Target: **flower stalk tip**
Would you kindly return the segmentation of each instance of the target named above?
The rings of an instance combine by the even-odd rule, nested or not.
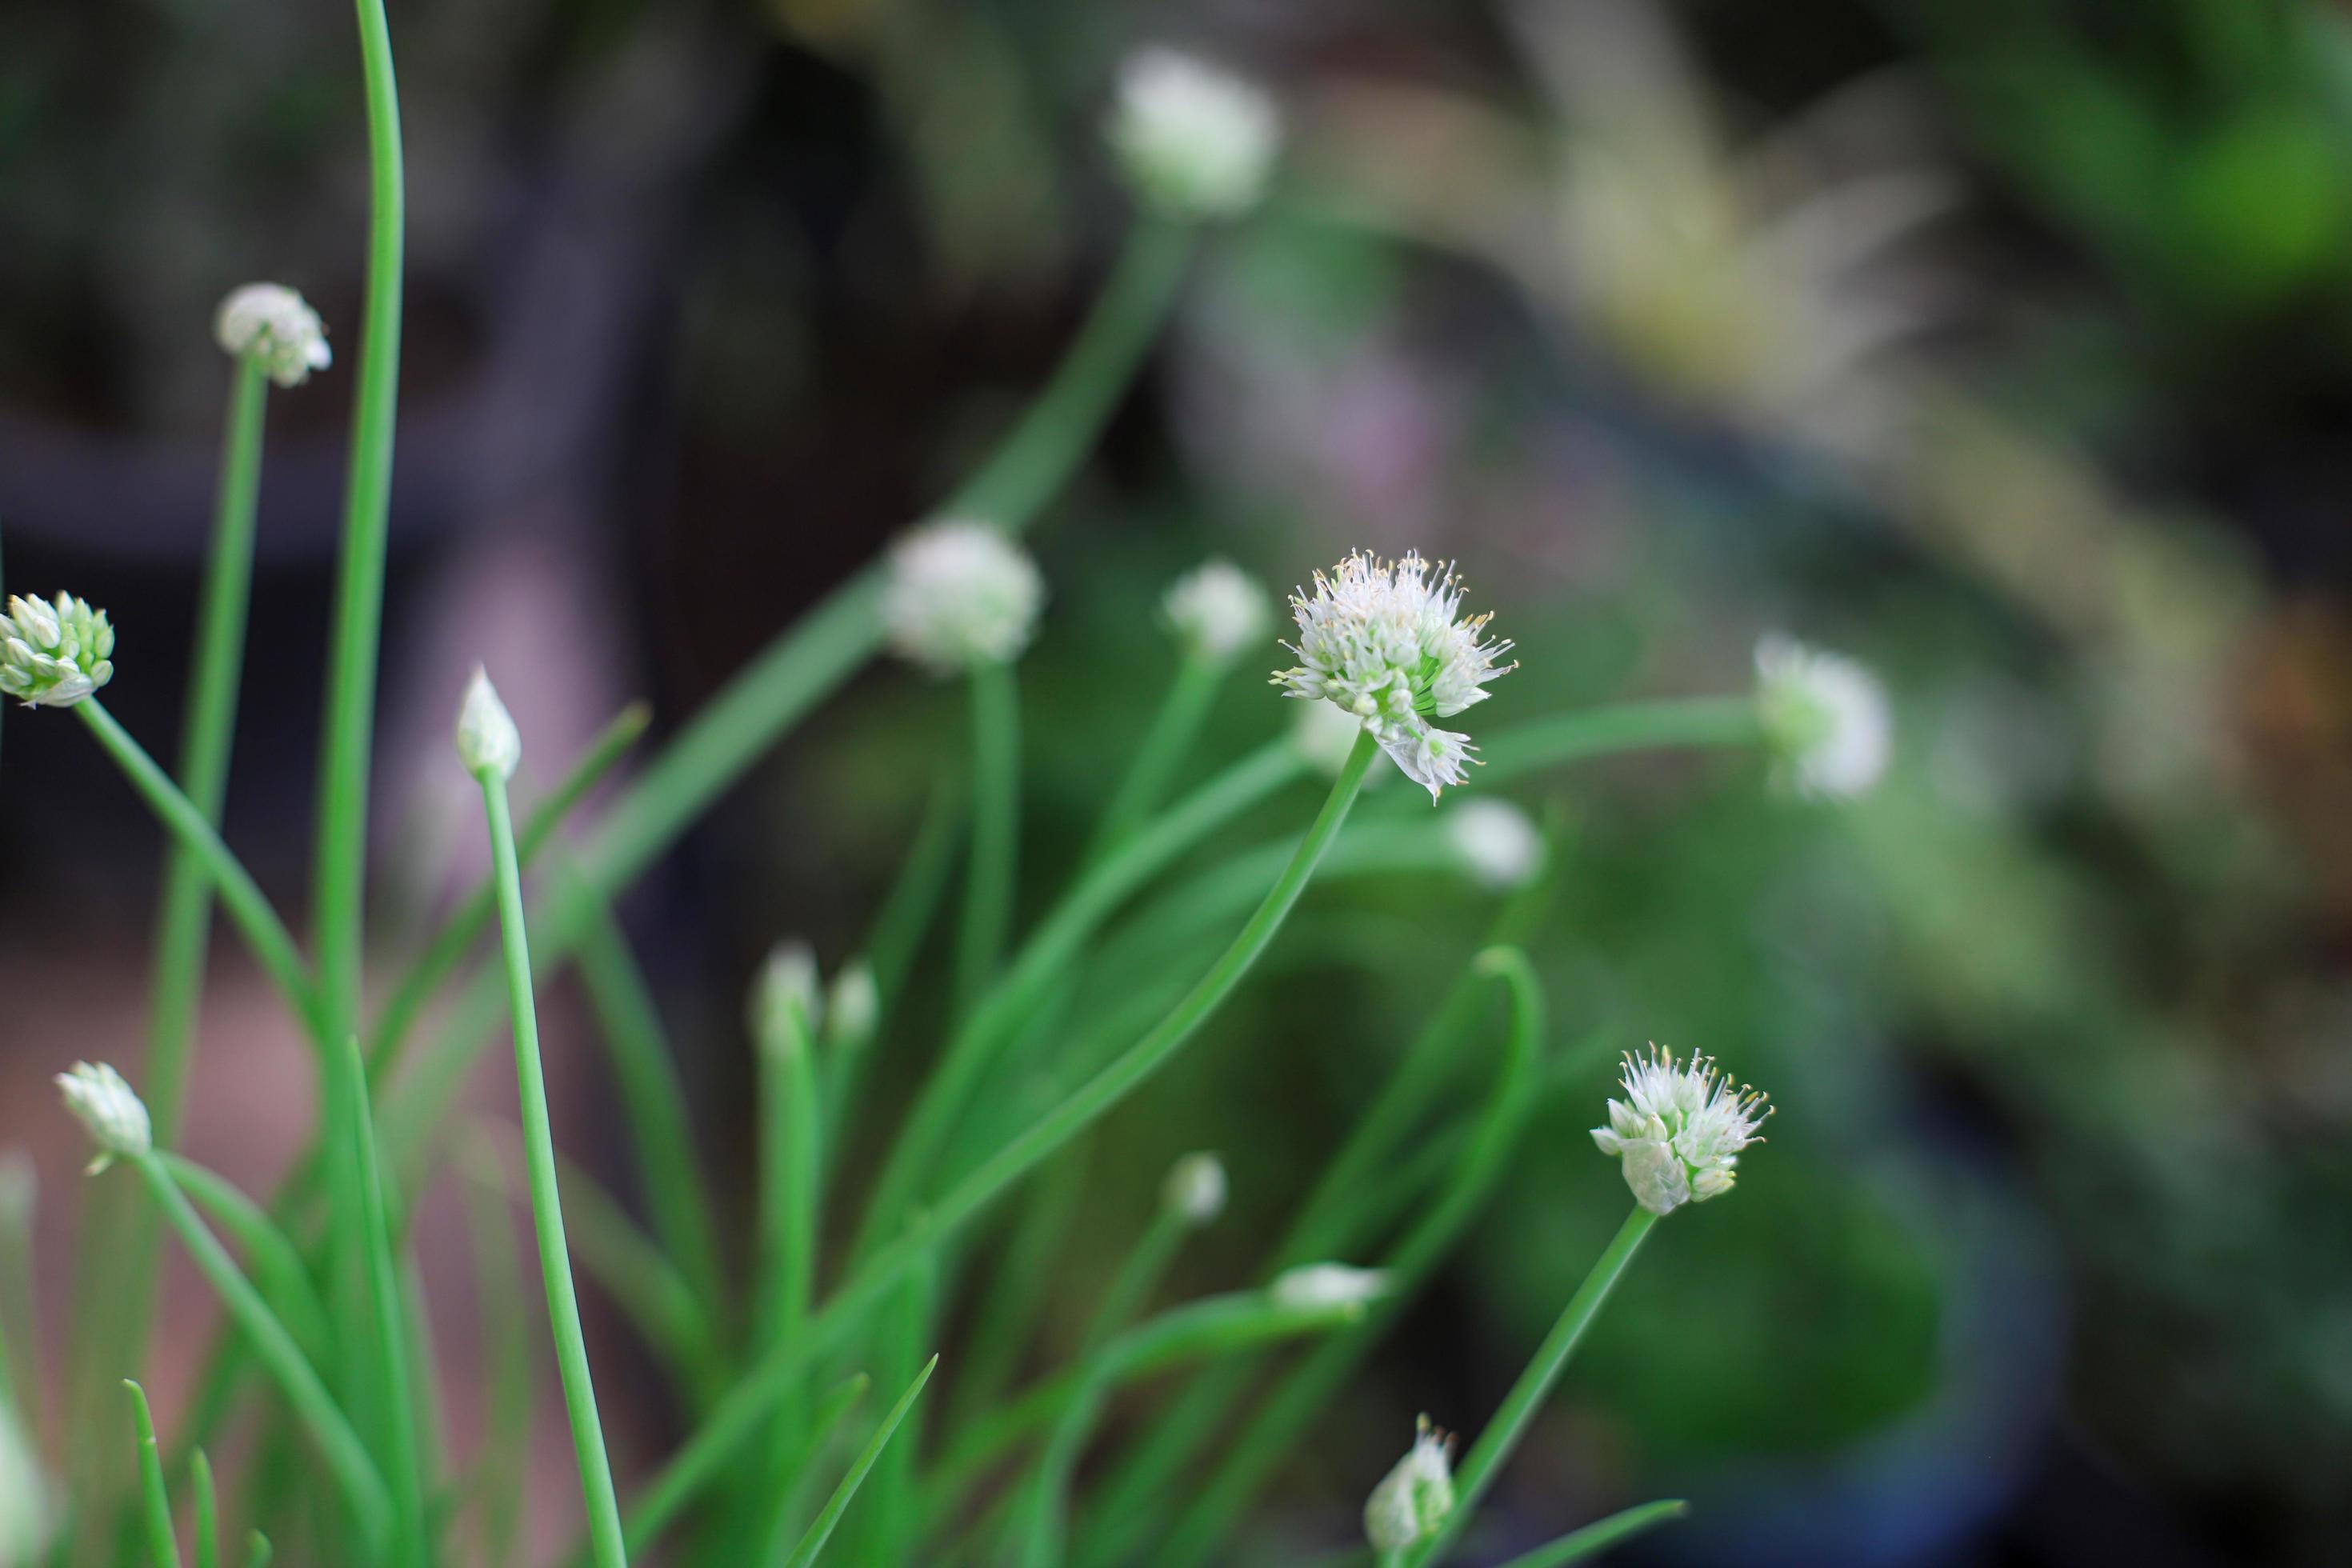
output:
[[[1609,1100],[1609,1124],[1591,1131],[1596,1145],[1606,1155],[1620,1159],[1626,1182],[1641,1207],[1662,1216],[1687,1203],[1703,1202],[1732,1190],[1739,1153],[1760,1138],[1760,1125],[1773,1112],[1766,1096],[1746,1085],[1735,1087],[1706,1055],[1695,1055],[1684,1061],[1653,1045],[1645,1056],[1625,1055],[1620,1079],[1625,1099]]]
[[[1230,562],[1216,557],[1175,581],[1162,600],[1162,612],[1168,626],[1189,655],[1221,666],[1226,664],[1264,636],[1273,616],[1272,600],[1261,584]]]
[[[824,998],[817,962],[811,945],[795,938],[776,943],[764,962],[753,987],[751,1006],[751,1026],[755,1039],[767,1050],[782,1051],[793,1040],[813,1037],[824,1018]]]
[[[90,1175],[100,1173],[118,1158],[139,1158],[152,1152],[152,1126],[147,1108],[130,1084],[111,1066],[82,1062],[55,1079],[68,1110],[83,1125],[98,1147],[98,1154],[87,1170]]]
[[[1029,644],[1045,595],[1043,580],[1033,561],[999,531],[977,521],[953,519],[923,525],[906,535],[891,549],[882,614],[895,650],[919,666],[944,677],[1016,659]]]
[[[1227,71],[1172,48],[1154,46],[1136,52],[1122,68],[1118,99],[1105,132],[1129,184],[1141,200],[1167,216],[1185,222],[1235,217],[1258,203],[1281,141],[1280,115],[1264,90]]]
[[[61,593],[51,602],[21,595],[9,597],[6,615],[0,615],[0,697],[14,698],[27,706],[70,707],[87,699],[110,681],[115,635],[105,613],[79,598]]]
[[[478,778],[510,779],[519,764],[522,745],[514,721],[488,678],[485,667],[478,665],[465,692],[456,730],[457,749],[467,771]]]
[[[1364,1507],[1363,1521],[1367,1540],[1377,1553],[1403,1552],[1433,1537],[1454,1510],[1455,1496],[1451,1462],[1452,1436],[1432,1426],[1426,1415],[1417,1419],[1415,1442],[1372,1491]]]
[[[1813,647],[1784,636],[1771,635],[1759,640],[1755,654],[1758,714],[1776,760],[1776,776],[1784,786],[1809,799],[1849,799],[1868,791],[1885,772],[1892,752],[1893,716],[1885,688],[1874,673],[1857,660]]]
[[[253,283],[237,288],[224,299],[215,314],[215,328],[216,341],[230,356],[255,360],[277,385],[288,389],[305,383],[312,372],[328,369],[333,361],[321,319],[297,290],[273,283]]]
[[[1213,1152],[1202,1152],[1186,1154],[1174,1163],[1165,1179],[1162,1190],[1163,1205],[1167,1212],[1189,1227],[1199,1228],[1214,1221],[1223,1211],[1228,1194],[1228,1176],[1221,1159]]]
[[[1389,1270],[1361,1268],[1342,1264],[1328,1262],[1297,1266],[1278,1275],[1268,1289],[1276,1305],[1299,1310],[1343,1310],[1357,1313],[1393,1289],[1393,1277]]]
[[[1527,885],[1542,871],[1546,852],[1542,833],[1522,809],[1509,801],[1482,796],[1461,803],[1448,813],[1444,824],[1450,845],[1473,880],[1490,891],[1504,892]]]

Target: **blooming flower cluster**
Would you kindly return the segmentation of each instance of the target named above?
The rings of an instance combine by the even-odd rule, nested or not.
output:
[[[1453,1510],[1456,1500],[1450,1460],[1451,1437],[1432,1427],[1425,1415],[1418,1420],[1414,1444],[1372,1490],[1362,1512],[1366,1538],[1375,1552],[1382,1554],[1405,1552],[1434,1535]]]
[[[998,530],[973,520],[949,520],[925,525],[905,535],[892,549],[882,614],[894,647],[907,658],[940,675],[949,675],[1015,659],[1028,645],[1045,595],[1042,577],[1031,559]]]
[[[1270,596],[1258,582],[1228,561],[1213,558],[1178,580],[1166,594],[1162,607],[1167,622],[1190,655],[1222,666],[1263,636],[1273,616]]]
[[[289,388],[303,384],[313,371],[326,370],[332,362],[320,317],[296,290],[278,284],[256,283],[240,287],[224,299],[216,312],[215,327],[217,342],[232,356],[253,358],[277,385]]]
[[[0,697],[13,698],[28,706],[70,707],[93,694],[111,679],[115,635],[105,614],[79,598],[59,593],[52,604],[23,596],[11,596],[7,614],[0,616]]]
[[[1256,87],[1202,61],[1164,47],[1139,51],[1123,68],[1118,101],[1107,129],[1108,139],[1139,195],[1171,217],[1194,220],[1234,216],[1254,205],[1261,195],[1279,142],[1280,120],[1273,102]]]
[[[1798,794],[1814,798],[1848,798],[1867,791],[1885,771],[1892,748],[1892,712],[1884,685],[1864,665],[1843,656],[1816,649],[1782,635],[1761,638],[1756,649],[1759,713],[1777,758],[1780,779]]]
[[[1428,721],[1457,713],[1488,696],[1484,685],[1516,667],[1494,662],[1512,646],[1507,640],[1484,640],[1488,616],[1462,616],[1460,585],[1451,571],[1433,567],[1414,552],[1393,563],[1357,552],[1341,562],[1329,575],[1316,574],[1312,596],[1299,591],[1291,600],[1300,637],[1287,646],[1301,663],[1274,678],[1290,697],[1328,700],[1360,721],[1404,773],[1429,790],[1433,801],[1444,786],[1462,783],[1472,747],[1465,735],[1435,728]]]
[[[92,1175],[103,1171],[117,1158],[131,1158],[146,1154],[152,1149],[152,1127],[148,1110],[130,1084],[110,1066],[83,1062],[56,1079],[68,1110],[81,1121],[100,1150],[89,1170]]]
[[[1609,1100],[1610,1125],[1591,1130],[1594,1142],[1604,1154],[1621,1159],[1626,1181],[1640,1205],[1661,1216],[1688,1202],[1702,1202],[1732,1190],[1738,1153],[1759,1139],[1759,1128],[1771,1111],[1764,1095],[1746,1086],[1735,1088],[1705,1055],[1682,1061],[1653,1046],[1647,1056],[1626,1055],[1620,1080],[1626,1099]]]

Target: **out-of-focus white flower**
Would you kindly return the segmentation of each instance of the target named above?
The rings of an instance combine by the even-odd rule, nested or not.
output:
[[[60,593],[50,604],[27,596],[10,596],[7,614],[0,616],[0,697],[13,698],[28,706],[68,707],[82,700],[110,681],[115,635],[105,614],[80,598]]]
[[[47,1542],[47,1486],[32,1443],[9,1404],[0,1401],[0,1568],[14,1568],[36,1563]]]
[[[1173,218],[1198,220],[1234,216],[1255,205],[1262,195],[1280,138],[1280,115],[1264,90],[1223,70],[1166,47],[1150,47],[1133,54],[1122,69],[1118,100],[1106,132],[1131,185],[1141,198]]]
[[[1216,1153],[1203,1152],[1186,1154],[1174,1162],[1162,1184],[1162,1203],[1167,1211],[1188,1226],[1198,1227],[1210,1224],[1221,1214],[1226,1201],[1228,1185],[1226,1170]]]
[[[1418,1418],[1414,1444],[1371,1492],[1363,1510],[1366,1538],[1377,1553],[1404,1552],[1434,1535],[1454,1510],[1455,1500],[1450,1460],[1451,1437],[1432,1427],[1425,1415]]]
[[[1389,1293],[1394,1284],[1390,1272],[1328,1262],[1297,1266],[1278,1275],[1269,1289],[1272,1299],[1278,1305],[1299,1310],[1360,1308]]]
[[[105,1170],[117,1157],[137,1157],[148,1153],[152,1147],[152,1128],[147,1109],[128,1082],[110,1066],[83,1062],[55,1078],[68,1110],[81,1121],[100,1150],[89,1171],[93,1175]]]
[[[813,948],[803,941],[793,939],[776,943],[765,960],[754,985],[751,1002],[751,1020],[753,1036],[764,1049],[782,1050],[792,1040],[812,1037],[823,1022],[824,1003],[818,966]]]
[[[1487,796],[1465,801],[1446,814],[1443,826],[1450,843],[1474,879],[1487,889],[1499,891],[1523,887],[1541,870],[1546,850],[1542,836],[1526,812],[1509,801]]]
[[[1622,1160],[1623,1174],[1639,1205],[1661,1216],[1687,1202],[1701,1202],[1730,1191],[1739,1152],[1760,1140],[1758,1130],[1771,1111],[1765,1096],[1747,1086],[1734,1087],[1707,1057],[1696,1055],[1684,1063],[1653,1045],[1646,1056],[1626,1055],[1620,1080],[1626,1099],[1609,1100],[1610,1125],[1591,1130],[1594,1142],[1603,1153]]]
[[[1362,721],[1326,702],[1303,705],[1293,722],[1290,741],[1300,756],[1318,772],[1329,778],[1339,774],[1364,726]],[[1392,774],[1392,765],[1380,761],[1367,778],[1366,787],[1372,787]]]
[[[1271,597],[1257,581],[1227,560],[1213,558],[1178,580],[1164,596],[1163,612],[1168,623],[1191,655],[1221,664],[1227,662],[1264,636],[1274,616]]]
[[[1892,748],[1893,718],[1885,689],[1874,673],[1854,659],[1820,650],[1777,633],[1759,639],[1755,654],[1759,716],[1778,759],[1778,774],[1787,786],[1810,798],[1849,798],[1868,790],[1885,772]]]
[[[289,388],[304,383],[312,372],[328,369],[332,360],[321,319],[297,290],[278,284],[255,282],[236,289],[224,299],[215,315],[215,336],[221,347],[232,356],[253,358],[277,385]]]
[[[998,530],[971,520],[948,520],[925,525],[902,537],[891,551],[883,614],[894,647],[903,656],[937,674],[947,675],[1015,659],[1028,645],[1044,597],[1044,582],[1033,561]]]
[[[1433,802],[1444,787],[1462,782],[1472,748],[1465,735],[1434,728],[1428,720],[1457,713],[1488,696],[1484,685],[1517,666],[1494,663],[1513,646],[1507,640],[1481,640],[1490,616],[1462,616],[1460,585],[1451,571],[1434,569],[1413,552],[1392,563],[1355,552],[1329,574],[1315,574],[1313,595],[1297,592],[1291,600],[1300,637],[1288,646],[1301,664],[1273,678],[1293,698],[1327,700],[1360,721],[1403,772],[1430,791]]]
[[[488,679],[485,668],[478,665],[466,689],[456,728],[457,750],[467,771],[479,779],[494,774],[501,781],[510,779],[519,764],[522,746],[517,728]]]
[[[824,1007],[829,1040],[839,1048],[855,1049],[869,1043],[879,1023],[880,1001],[876,976],[870,963],[860,958],[846,964],[835,977]]]

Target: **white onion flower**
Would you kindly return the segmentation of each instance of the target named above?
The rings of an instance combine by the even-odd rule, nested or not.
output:
[[[1033,561],[998,530],[971,520],[948,520],[924,525],[901,538],[892,548],[882,614],[894,647],[904,657],[936,674],[951,675],[981,666],[1007,663],[1018,658],[1030,640],[1044,597],[1044,582]]]
[[[1609,1100],[1610,1125],[1591,1130],[1593,1140],[1603,1153],[1621,1160],[1626,1182],[1641,1206],[1663,1216],[1687,1202],[1702,1202],[1730,1191],[1739,1153],[1759,1139],[1760,1123],[1772,1112],[1765,1096],[1745,1085],[1735,1088],[1706,1056],[1695,1056],[1684,1062],[1653,1046],[1646,1056],[1626,1055],[1620,1080],[1626,1099]]]
[[[1328,1262],[1297,1266],[1277,1276],[1269,1288],[1272,1299],[1279,1306],[1302,1310],[1327,1309],[1359,1309],[1389,1293],[1394,1285],[1391,1272]]]
[[[6,615],[0,615],[0,697],[13,698],[28,706],[68,707],[84,700],[111,679],[115,635],[105,613],[81,599],[60,593],[51,604],[27,596],[10,596]]]
[[[465,692],[456,729],[456,746],[466,771],[479,779],[494,774],[502,781],[511,778],[520,760],[521,743],[515,723],[489,681],[485,668],[478,664]]]
[[[830,986],[824,1008],[828,1040],[839,1048],[855,1049],[871,1042],[880,1019],[880,1001],[877,978],[870,963],[860,958],[845,965]]]
[[[327,370],[332,362],[321,319],[296,289],[268,282],[242,286],[226,296],[217,309],[215,325],[216,341],[229,355],[255,359],[275,384],[287,389],[302,384],[313,371]]]
[[[1797,794],[1814,798],[1850,798],[1866,791],[1885,773],[1892,749],[1893,714],[1885,686],[1868,668],[1850,658],[1816,649],[1782,635],[1762,637],[1756,649],[1759,712],[1769,742],[1779,758],[1778,776]]]
[[[1108,140],[1139,196],[1171,218],[1201,220],[1235,216],[1255,205],[1262,195],[1280,139],[1280,117],[1272,100],[1258,87],[1186,54],[1163,47],[1150,47],[1133,54],[1122,68],[1118,100],[1107,128]]]
[[[1527,885],[1542,870],[1546,851],[1542,835],[1525,811],[1511,802],[1495,797],[1479,797],[1464,802],[1447,813],[1443,824],[1449,843],[1475,881],[1493,891],[1506,891]]]
[[[1462,783],[1472,747],[1465,735],[1434,728],[1429,719],[1454,715],[1486,698],[1486,684],[1517,667],[1494,663],[1513,646],[1507,640],[1481,640],[1490,616],[1462,616],[1460,585],[1451,571],[1433,568],[1414,552],[1392,563],[1354,552],[1329,574],[1315,574],[1313,595],[1297,592],[1291,600],[1300,637],[1288,646],[1301,664],[1273,678],[1293,698],[1327,700],[1359,721],[1403,772],[1430,791],[1433,802],[1445,786]]]
[[[1191,656],[1223,665],[1265,635],[1273,615],[1272,598],[1256,580],[1228,561],[1219,558],[1208,561],[1173,584],[1163,599],[1163,614],[1169,625]]]
[[[797,939],[777,942],[764,962],[752,989],[750,1016],[753,1036],[765,1048],[775,1049],[795,1036],[790,1026],[796,1014],[800,1031],[813,1037],[824,1019],[824,998],[817,962],[812,946]]]
[[[1451,1436],[1432,1427],[1425,1415],[1418,1419],[1413,1445],[1370,1494],[1362,1513],[1366,1538],[1376,1552],[1385,1554],[1405,1552],[1435,1535],[1454,1508],[1455,1497],[1450,1458]]]
[[[100,1149],[88,1172],[94,1175],[105,1170],[115,1159],[143,1156],[152,1150],[152,1127],[147,1109],[128,1082],[110,1066],[83,1062],[55,1078],[68,1109],[81,1122]]]
[[[1222,1213],[1228,1193],[1227,1171],[1215,1153],[1203,1152],[1187,1154],[1175,1161],[1162,1184],[1162,1201],[1165,1210],[1188,1226],[1198,1227],[1210,1224]]]

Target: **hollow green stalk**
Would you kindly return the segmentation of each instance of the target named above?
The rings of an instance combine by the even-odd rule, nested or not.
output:
[[[877,1457],[867,1480],[873,1489],[869,1506],[864,1512],[852,1558],[860,1563],[887,1564],[902,1563],[915,1528],[914,1496],[916,1463],[926,1424],[919,1411],[908,1409],[905,1425],[887,1449]],[[882,1314],[885,1322],[877,1335],[878,1373],[887,1386],[905,1377],[929,1374],[929,1366],[922,1366],[923,1346],[929,1338],[939,1294],[938,1256],[932,1252],[909,1268]]]
[[[425,1568],[433,1555],[419,1464],[418,1430],[409,1352],[410,1332],[378,1163],[361,1047],[354,1037],[346,1047],[347,1124],[355,1135],[349,1152],[365,1229],[360,1245],[376,1344],[373,1364],[381,1379],[376,1403],[382,1420],[381,1446],[394,1512],[393,1562],[414,1568]]]
[[[150,1153],[131,1158],[163,1215],[304,1427],[325,1458],[373,1554],[381,1552],[391,1538],[392,1505],[383,1478],[352,1426],[286,1328],[196,1214],[163,1161]]]
[[[518,1531],[535,1390],[522,1282],[507,1206],[507,1187],[498,1152],[485,1134],[459,1141],[457,1152],[476,1283],[480,1343],[487,1369],[483,1381],[482,1441],[471,1500],[479,1509],[478,1538],[485,1568],[503,1568],[511,1561]]]
[[[1664,700],[1614,705],[1524,722],[1499,730],[1482,742],[1480,786],[1491,787],[1518,776],[1571,762],[1644,750],[1755,746],[1763,742],[1765,733],[1752,696]]]
[[[196,1568],[218,1568],[218,1508],[213,1471],[207,1456],[201,1448],[194,1452],[191,1471],[194,1497],[194,1543]]]
[[[1409,1568],[1429,1568],[1444,1560],[1475,1514],[1476,1509],[1557,1382],[1592,1322],[1659,1216],[1636,1205],[1588,1274],[1464,1460],[1454,1478],[1456,1504],[1435,1536],[1413,1551]]]
[[[782,1347],[747,1371],[735,1390],[707,1417],[633,1510],[631,1540],[649,1540],[705,1487],[817,1355],[835,1347],[845,1333],[910,1270],[1024,1175],[1105,1114],[1163,1067],[1234,989],[1280,928],[1348,815],[1378,748],[1367,734],[1359,739],[1293,859],[1251,918],[1210,970],[1155,1027],[930,1206],[898,1237],[856,1270],[812,1321],[810,1332],[798,1346]]]
[[[155,1157],[164,1164],[177,1185],[241,1248],[257,1288],[308,1356],[322,1353],[330,1342],[326,1311],[292,1242],[270,1220],[262,1209],[226,1178],[173,1152],[159,1150]]]
[[[849,1504],[912,1408],[939,1363],[935,1353],[919,1373],[888,1414],[787,1560],[786,1568],[808,1568],[822,1552]]]
[[[975,1413],[986,1409],[1013,1380],[1042,1315],[1041,1307],[1058,1281],[1055,1267],[1066,1239],[1068,1225],[1086,1189],[1091,1141],[1083,1138],[1031,1179],[1003,1246],[987,1249],[995,1254],[995,1265],[987,1289],[982,1294],[958,1371],[947,1422],[959,1427]]]
[[[809,1017],[803,1007],[790,1004],[771,1016],[762,1009],[758,1044],[760,1116],[759,1276],[755,1285],[756,1343],[761,1349],[791,1342],[803,1332],[814,1303],[824,1152],[821,1130],[823,1112]],[[786,1467],[805,1439],[797,1400],[787,1400],[776,1417],[770,1458],[771,1483],[760,1508],[774,1511],[789,1507],[792,1477]],[[754,1539],[767,1540],[777,1532],[775,1514],[770,1510],[753,1522]]]
[[[369,246],[339,572],[331,635],[314,864],[313,928],[320,981],[323,1047],[331,1052],[354,1028],[359,1000],[369,777],[384,581],[402,316],[404,197],[399,106],[383,0],[355,0],[368,129],[370,179]]]
[[[1137,830],[1162,797],[1184,757],[1190,754],[1213,700],[1231,664],[1189,651],[1181,658],[1167,695],[1102,816],[1085,860],[1090,864]]]
[[[788,1494],[780,1499],[769,1521],[769,1533],[756,1561],[762,1563],[775,1563],[784,1554],[793,1522],[799,1511],[794,1500],[814,1473],[814,1461],[822,1455],[838,1426],[871,1385],[869,1373],[857,1373],[843,1381],[819,1401],[804,1433],[782,1471],[793,1479]]]
[[[72,707],[178,845],[197,865],[287,1005],[323,1052],[328,1037],[322,1033],[320,1006],[310,975],[289,933],[257,885],[220,837],[204,813],[184,794],[94,696]]]
[[[181,1561],[152,1413],[144,1391],[138,1383],[126,1379],[121,1384],[131,1395],[137,1438],[137,1452],[142,1506],[142,1519],[152,1568],[179,1568]]]
[[[1689,1504],[1683,1500],[1664,1500],[1627,1509],[1507,1561],[1501,1568],[1557,1568],[1594,1556],[1658,1525],[1688,1515]]]
[[[958,928],[954,978],[954,1017],[965,1018],[995,977],[1011,925],[1018,857],[1020,784],[1020,725],[1018,684],[1011,666],[993,662],[974,668],[970,677],[973,742],[972,829],[961,922]]]
[[[491,841],[504,949],[529,1185],[551,1331],[586,1509],[592,1557],[598,1568],[622,1568],[625,1562],[618,1507],[595,1398],[566,1241],[540,1047],[518,860],[505,779],[492,767],[478,773]]]

